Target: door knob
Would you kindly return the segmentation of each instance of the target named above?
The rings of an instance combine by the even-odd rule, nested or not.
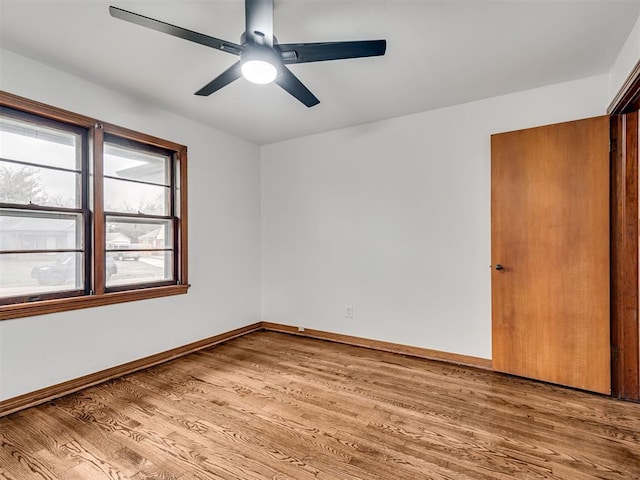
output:
[[[504,270],[504,267],[500,264],[496,264],[495,267],[496,270],[501,271],[499,270]]]

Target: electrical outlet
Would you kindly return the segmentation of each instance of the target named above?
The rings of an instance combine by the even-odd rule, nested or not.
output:
[[[354,318],[353,317],[353,306],[351,305],[346,305],[345,310],[345,318],[350,319]]]

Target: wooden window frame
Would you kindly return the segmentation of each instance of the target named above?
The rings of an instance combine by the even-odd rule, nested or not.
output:
[[[76,169],[28,161],[2,158],[3,162],[8,162],[18,165],[79,175],[79,180],[76,184],[76,202],[80,197],[80,202],[72,206],[58,206],[7,202],[1,204],[3,209],[28,218],[44,218],[48,215],[76,215],[82,217],[82,227],[81,232],[82,241],[80,247],[76,244],[74,248],[32,248],[3,251],[3,254],[30,254],[47,253],[70,254],[82,254],[83,258],[81,265],[84,274],[82,284],[77,286],[73,289],[40,293],[34,292],[3,298],[0,305],[23,303],[35,301],[41,301],[87,295],[90,291],[91,279],[89,273],[91,254],[91,249],[89,241],[91,237],[90,222],[91,212],[89,202],[89,173],[88,130],[85,128],[32,114],[23,110],[6,108],[5,114],[10,118],[23,124],[31,125],[69,134],[76,136],[79,141],[75,146],[75,155],[80,154],[80,162]]]
[[[188,278],[188,215],[187,192],[187,150],[186,146],[61,109],[5,92],[0,90],[0,105],[5,107],[35,115],[44,119],[48,119],[86,129],[88,133],[90,163],[93,167],[93,195],[91,237],[85,239],[87,250],[91,255],[90,291],[83,295],[4,305],[0,306],[0,320],[46,314],[181,294],[186,294],[189,287]],[[103,143],[105,133],[121,138],[174,152],[173,162],[177,169],[179,183],[174,186],[179,196],[175,199],[180,211],[174,213],[178,218],[176,231],[174,235],[176,257],[175,280],[171,285],[153,286],[143,284],[131,285],[125,290],[115,289],[109,292],[105,284],[105,227],[103,178]]]
[[[172,264],[172,279],[156,281],[149,283],[140,282],[136,283],[112,286],[105,286],[105,292],[113,292],[158,286],[169,286],[174,284],[179,276],[179,260],[176,247],[179,243],[177,235],[179,228],[179,212],[175,211],[176,174],[174,166],[179,163],[174,151],[152,147],[147,143],[137,141],[125,146],[140,151],[171,157],[169,164],[169,184],[164,186],[170,189],[170,210],[164,215],[158,215],[117,211],[104,211],[103,218],[105,225],[105,231],[108,218],[113,217],[127,218],[131,221],[135,220],[142,221],[169,221],[172,226],[172,249],[163,248],[143,249],[147,252],[160,251],[169,251],[174,252]],[[124,146],[130,140],[112,135],[108,132],[104,132],[104,144]],[[116,251],[105,244],[107,257]],[[103,174],[102,179],[113,178]]]

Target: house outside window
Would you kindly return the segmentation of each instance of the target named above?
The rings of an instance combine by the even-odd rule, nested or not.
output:
[[[185,293],[187,289],[187,244],[186,147],[178,144],[0,92],[0,319]]]

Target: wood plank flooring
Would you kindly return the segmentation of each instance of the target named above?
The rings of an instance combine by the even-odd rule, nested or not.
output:
[[[599,479],[640,480],[640,404],[627,403],[595,395],[493,373],[273,332],[257,332],[162,365],[0,419],[0,479],[130,480],[287,479],[440,479],[559,479],[576,480]]]

